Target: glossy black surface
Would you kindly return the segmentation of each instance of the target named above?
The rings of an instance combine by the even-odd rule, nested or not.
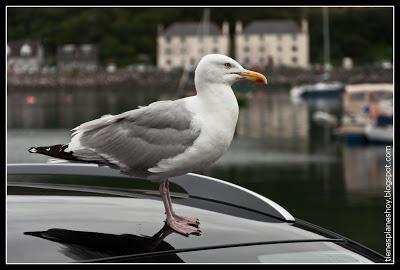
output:
[[[7,171],[15,181],[15,176],[29,175],[29,179],[40,180],[37,182],[33,181],[36,186],[46,180],[46,188],[49,188],[49,184],[53,182],[52,189],[77,190],[82,191],[83,189],[93,191],[94,187],[96,193],[121,194],[130,196],[129,191],[121,187],[131,186],[135,183],[149,184],[149,181],[143,179],[130,177],[117,170],[104,166],[99,166],[92,164],[71,163],[67,164],[7,164]],[[238,208],[246,208],[264,215],[270,216],[283,221],[294,222],[294,217],[282,207],[270,200],[252,191],[226,181],[202,175],[194,174],[189,174],[170,178],[169,181],[175,185],[180,187],[189,197],[208,201],[221,202],[225,205],[232,205]],[[19,178],[19,182],[33,182],[25,178]],[[123,184],[123,186],[109,184],[116,181]],[[233,214],[240,216],[236,208]],[[87,182],[88,178],[90,183],[87,185],[81,182]],[[79,183],[75,180],[80,176]],[[194,202],[189,202],[192,207]],[[72,186],[66,183],[72,183]]]
[[[266,215],[261,219],[261,214],[211,201],[188,198],[183,194],[175,193],[173,200],[175,211],[183,215],[199,217],[202,235],[185,237],[170,230],[164,223],[164,209],[156,191],[148,190],[126,189],[117,195],[109,188],[110,192],[96,192],[87,188],[68,190],[59,189],[71,185],[63,184],[55,185],[47,178],[33,180],[27,176],[17,179],[10,177],[8,184],[7,209],[7,262],[68,262],[101,260],[108,261],[111,256],[136,255],[118,261],[123,262],[270,262],[290,260],[300,260],[305,256],[295,256],[307,252],[312,255],[309,259],[316,258],[322,260],[337,256],[344,260],[369,262],[369,261],[335,243],[329,241],[329,237],[300,228],[289,222],[284,222]],[[85,182],[86,177],[76,177],[69,182]],[[320,254],[316,257],[315,252],[332,252],[327,255]],[[305,243],[287,243],[294,240]],[[241,214],[232,216],[235,210]],[[265,244],[272,241],[274,244]],[[209,248],[215,246],[219,248]]]
[[[174,250],[173,246],[162,240],[174,231],[165,224],[158,233],[152,236],[142,236],[130,234],[120,234],[120,235],[92,232],[78,231],[62,229],[50,229],[46,231],[26,232],[24,234],[62,244],[63,248],[59,251],[66,256],[77,261],[89,260],[116,256]],[[163,255],[162,262],[183,262],[177,255],[172,253],[172,254]],[[156,262],[160,259],[153,260],[151,256],[146,259],[149,262]]]

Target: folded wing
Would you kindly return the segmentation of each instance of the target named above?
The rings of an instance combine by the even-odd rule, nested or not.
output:
[[[83,124],[74,129],[74,136],[69,145],[68,150],[73,152],[76,157],[83,160],[100,163],[108,163],[116,165],[123,171],[133,175],[141,176],[145,176],[149,175],[148,169],[156,166],[160,160],[176,156],[184,152],[187,148],[191,146],[200,134],[200,130],[193,125],[191,112],[185,108],[183,101],[162,101],[153,103],[148,106],[113,116],[109,115],[103,117]]]

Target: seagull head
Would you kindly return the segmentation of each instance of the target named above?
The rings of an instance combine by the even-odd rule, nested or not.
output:
[[[227,56],[219,54],[208,54],[203,57],[198,64],[195,73],[195,81],[199,81],[217,84],[226,84],[231,85],[240,80],[244,79],[267,84],[267,78],[260,73],[253,71],[248,70],[242,67],[238,62],[231,58]]]

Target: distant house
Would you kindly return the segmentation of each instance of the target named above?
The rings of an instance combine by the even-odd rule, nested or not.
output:
[[[39,41],[9,41],[7,44],[7,71],[15,73],[32,73],[39,72],[44,61],[44,49]]]
[[[209,23],[208,27],[201,23],[195,22],[176,22],[164,29],[162,26],[159,26],[157,41],[157,66],[162,69],[167,70],[178,67],[183,68],[192,67],[198,63],[202,56],[210,53],[229,54],[229,27],[228,23],[224,22],[221,29],[216,23]]]
[[[262,67],[267,65],[274,66],[300,67],[305,68],[309,66],[309,43],[308,22],[303,19],[300,27],[296,22],[289,20],[272,20],[270,21],[254,21],[243,27],[241,22],[237,22],[235,28],[235,58],[241,63],[246,66],[253,66],[257,65]]]
[[[98,51],[96,47],[90,44],[77,45],[71,44],[67,44],[58,47],[57,52],[57,65],[59,70],[62,71],[80,70],[81,71],[95,71],[98,66]]]

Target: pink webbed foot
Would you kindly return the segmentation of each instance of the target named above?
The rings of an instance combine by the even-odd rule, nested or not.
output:
[[[201,230],[197,228],[195,228],[187,224],[176,221],[178,220],[172,219],[167,219],[166,224],[167,222],[168,226],[176,232],[185,236],[189,236],[191,234],[200,236],[199,235],[201,234]]]
[[[186,225],[191,225],[196,227],[200,224],[199,219],[190,217],[175,215],[177,214],[173,214],[173,216],[175,219],[177,221],[181,223],[188,224]]]

